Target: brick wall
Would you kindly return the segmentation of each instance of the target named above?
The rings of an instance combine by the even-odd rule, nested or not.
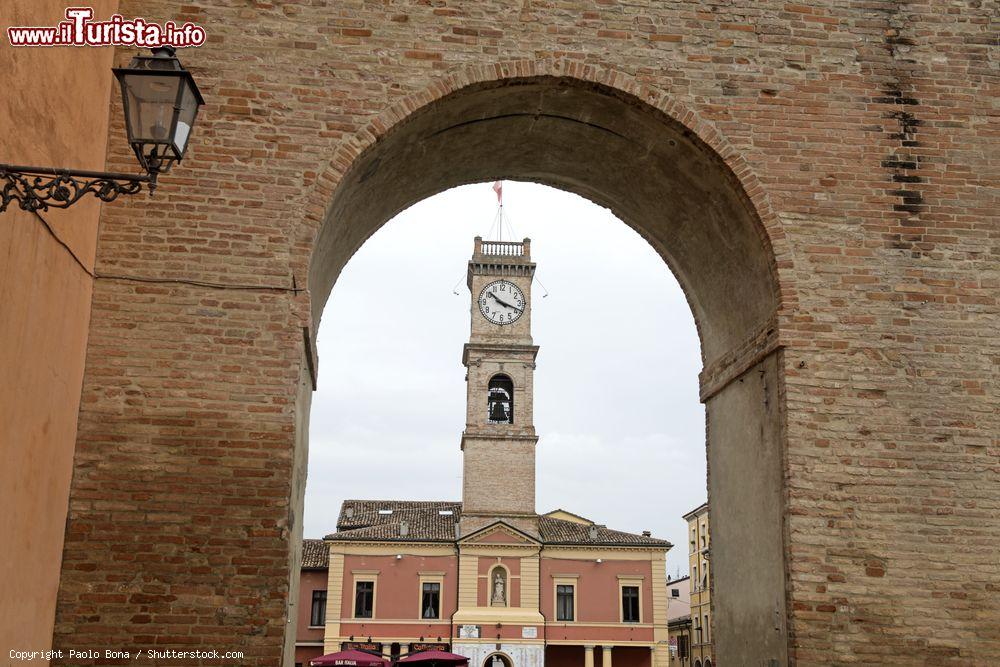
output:
[[[720,154],[759,220],[780,290],[781,400],[786,447],[782,460],[789,655],[797,664],[921,662],[933,659],[985,663],[1000,660],[998,420],[997,191],[995,32],[988,7],[962,2],[733,3],[458,3],[206,3],[122,2],[123,15],[199,22],[209,31],[208,45],[181,55],[208,99],[189,157],[149,200],[133,199],[104,207],[97,266],[104,278],[96,282],[55,635],[56,647],[149,645],[246,651],[246,664],[276,665],[282,650],[289,537],[300,516],[290,501],[304,333],[330,285],[307,284],[313,244],[335,190],[356,157],[410,113],[473,81],[555,74],[648,100]],[[331,243],[349,256],[372,229],[337,220]],[[697,283],[714,265],[705,254],[697,271],[674,265],[700,316]],[[109,169],[132,169],[115,108]],[[714,348],[722,320],[699,318],[709,363],[727,349]],[[482,177],[473,159],[457,166]]]

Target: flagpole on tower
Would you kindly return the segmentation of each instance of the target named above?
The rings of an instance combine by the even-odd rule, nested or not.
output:
[[[499,229],[498,230],[498,241],[502,241],[503,215],[502,206],[503,208],[502,197],[502,180],[496,180],[493,185],[492,188],[496,194],[498,203]]]

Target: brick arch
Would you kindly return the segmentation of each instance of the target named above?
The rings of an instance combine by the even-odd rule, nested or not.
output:
[[[473,65],[444,74],[420,90],[397,100],[373,117],[366,126],[340,145],[312,183],[304,205],[305,216],[300,245],[315,251],[317,240],[331,212],[331,201],[344,178],[361,157],[417,113],[424,111],[432,104],[472,86],[529,79],[537,77],[564,77],[578,82],[600,86],[647,106],[687,131],[726,166],[751,215],[759,225],[756,229],[769,255],[777,305],[775,311],[776,319],[794,309],[795,292],[781,289],[781,275],[790,273],[792,266],[792,252],[786,241],[781,222],[771,205],[767,192],[744,155],[710,122],[666,92],[617,69],[564,57],[560,58],[523,59]],[[679,281],[691,307],[690,287],[668,257],[663,257]],[[315,331],[327,294],[312,303],[313,327]],[[302,268],[310,275],[310,291],[316,295],[311,266]],[[703,338],[702,323],[696,312],[695,321],[699,336]],[[717,369],[709,368],[705,380],[710,380]],[[772,335],[777,340],[778,330],[776,320]],[[746,342],[753,345],[753,335]]]
[[[781,225],[750,165],[715,128],[666,94],[619,72],[561,58],[476,66],[447,75],[381,112],[337,150],[308,195],[299,247],[311,249],[308,268],[313,328],[317,327],[325,302],[342,268],[373,232],[404,208],[452,186],[501,178],[535,181],[573,192],[607,207],[648,241],[677,277],[691,307],[703,348],[702,399],[706,404],[710,504],[713,508],[715,590],[719,590],[720,639],[734,645],[752,637],[767,636],[753,651],[786,659],[787,626],[765,633],[760,619],[785,617],[787,582],[785,516],[787,478],[784,466],[784,358],[778,333],[780,312],[790,310],[778,278],[793,267]],[[298,413],[298,429],[307,433],[308,409]],[[517,142],[499,142],[499,135],[519,137]]]
[[[778,217],[773,210],[766,192],[748,161],[713,124],[666,92],[619,70],[570,58],[545,58],[534,60],[514,60],[474,65],[447,74],[435,80],[424,89],[401,98],[376,115],[364,128],[339,147],[325,169],[316,177],[316,186],[308,197],[307,217],[318,225],[324,217],[316,211],[325,210],[334,189],[354,160],[417,110],[469,85],[493,81],[543,76],[567,76],[586,82],[608,86],[648,104],[692,132],[724,161],[740,184],[760,218],[776,257],[783,258],[790,255]]]
[[[626,14],[618,3],[595,3],[585,26],[563,8],[537,2],[527,13],[485,2],[486,15],[436,3],[298,3],[186,3],[155,3],[159,21],[183,15],[212,26],[213,39],[183,58],[209,100],[193,136],[192,152],[155,193],[102,206],[86,358],[72,362],[83,376],[75,437],[67,419],[49,482],[65,474],[65,456],[74,458],[66,525],[45,526],[54,569],[61,562],[54,648],[136,647],[155,634],[177,649],[179,636],[206,642],[240,636],[249,665],[277,665],[285,623],[282,572],[295,568],[295,490],[305,472],[295,420],[309,415],[302,328],[311,313],[302,288],[317,236],[350,169],[425,110],[469,88],[526,77],[561,77],[641,102],[709,147],[755,210],[747,228],[764,233],[780,285],[781,325],[788,348],[757,364],[753,340],[706,372],[712,485],[727,472],[714,452],[762,452],[760,431],[779,423],[783,478],[762,488],[787,489],[780,517],[788,560],[788,601],[767,599],[752,561],[731,559],[733,518],[712,498],[713,547],[714,655],[725,663],[819,664],[876,655],[901,664],[933,653],[970,661],[998,662],[997,562],[969,521],[997,520],[989,434],[999,431],[988,361],[997,356],[990,254],[998,207],[990,153],[989,79],[981,73],[989,7],[944,17],[930,4],[874,14],[864,3],[830,3],[793,12],[762,3],[732,3],[694,17],[691,3],[651,3]],[[445,30],[488,21],[515,62],[466,67],[491,55],[487,39],[446,39]],[[108,170],[134,171],[117,100],[110,117]],[[533,55],[561,53],[570,32],[575,51],[603,65]],[[748,605],[741,616],[725,610],[733,577]],[[955,576],[924,577],[912,564],[929,562]],[[803,35],[803,18],[824,26],[825,40]],[[929,511],[942,538],[928,539],[919,532]],[[348,19],[364,27],[349,38],[333,22]],[[698,114],[729,108],[717,129]],[[941,634],[970,638],[957,647],[934,640]],[[148,8],[123,1],[123,15],[144,14]],[[901,44],[936,58],[905,58]],[[344,119],[319,134],[324,114]],[[419,60],[404,53],[407,43],[424,46]],[[758,532],[738,548],[754,555]],[[637,21],[629,30],[612,29],[625,18]],[[391,104],[397,92],[425,89]],[[76,302],[86,311],[89,284]]]

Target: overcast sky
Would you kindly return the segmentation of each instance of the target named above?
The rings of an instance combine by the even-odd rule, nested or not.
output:
[[[575,195],[540,185],[505,181],[504,210],[518,237],[532,238],[532,258],[538,265],[533,293],[532,333],[539,350],[535,380],[535,426],[540,438],[537,448],[537,511],[563,508],[613,528],[633,532],[648,530],[676,545],[668,554],[667,573],[687,572],[686,525],[680,516],[706,500],[703,406],[698,402],[699,343],[691,312],[673,275],[650,246],[609,211]],[[334,288],[319,329],[320,384],[313,398],[304,530],[307,538],[334,532],[340,504],[346,498],[426,500],[461,500],[462,453],[459,447],[466,403],[462,346],[469,338],[470,296],[464,279],[476,234],[486,236],[496,216],[496,199],[489,183],[451,189],[405,210],[376,233],[346,266]]]

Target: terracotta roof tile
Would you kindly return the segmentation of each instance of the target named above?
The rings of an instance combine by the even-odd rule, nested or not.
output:
[[[302,547],[302,563],[301,567],[305,569],[317,569],[328,568],[329,558],[329,547],[322,539],[304,539]]]
[[[461,517],[462,503],[447,501],[345,500],[342,506],[338,521],[337,532],[327,536],[327,541],[417,541],[454,542],[456,538],[455,527]],[[538,517],[541,542],[548,544],[610,546],[645,546],[670,548],[670,542],[656,538],[609,529],[605,526],[568,521],[543,515]],[[402,534],[405,522],[406,534]]]
[[[543,542],[547,544],[560,544],[614,546],[662,546],[668,548],[672,546],[668,541],[646,536],[609,529],[602,525],[593,524],[589,525],[554,518],[546,516],[539,516],[539,528]]]
[[[338,521],[337,532],[326,537],[330,540],[342,541],[363,540],[428,541],[455,541],[455,527],[461,515],[461,503],[445,501],[348,500],[343,503]],[[406,535],[401,534],[405,523]]]

